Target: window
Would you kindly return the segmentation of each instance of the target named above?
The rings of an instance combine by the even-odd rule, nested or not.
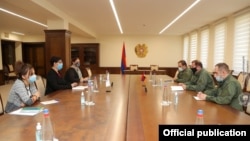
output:
[[[200,59],[202,63],[204,68],[207,68],[207,61],[208,55],[209,39],[209,31],[210,30],[206,29],[202,31],[201,32],[201,43],[200,58],[202,59]]]
[[[188,53],[189,41],[189,37],[187,36],[184,37],[183,51],[183,58],[187,63],[188,59]]]
[[[226,25],[224,21],[223,23],[221,23],[215,26],[215,37],[214,42],[215,40],[214,45],[214,65],[220,62],[223,62],[224,60],[224,51],[225,43],[226,29]]]
[[[197,33],[196,32],[191,35],[190,50],[190,61],[197,59],[197,55],[196,57],[197,53]]]
[[[248,70],[247,65],[247,61],[245,60],[249,60],[250,42],[250,13],[249,13],[242,15],[235,18],[235,30],[234,39],[233,58],[233,68],[234,72],[247,72]],[[245,61],[243,64],[243,57]]]

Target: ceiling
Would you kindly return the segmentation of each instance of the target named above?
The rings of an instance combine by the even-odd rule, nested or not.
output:
[[[45,24],[49,21],[57,21],[60,23],[69,23],[68,30],[72,32],[72,34],[90,38],[95,38],[101,35],[121,35],[108,0],[0,0],[0,7]],[[114,0],[114,1],[123,31],[123,35],[158,35],[161,30],[179,15],[196,0]],[[181,35],[202,26],[234,13],[235,12],[250,6],[250,0],[201,0],[196,6],[178,20],[161,35]],[[12,31],[25,33],[25,35],[44,35],[44,29],[56,29],[56,27],[50,27],[46,28],[12,15],[0,11],[0,32],[10,33]]]

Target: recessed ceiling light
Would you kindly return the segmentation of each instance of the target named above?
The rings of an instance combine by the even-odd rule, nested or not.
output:
[[[14,31],[10,33],[20,35],[26,35],[24,33],[16,32],[15,33]]]
[[[44,24],[31,19],[23,16],[15,13],[2,8],[0,8],[0,11],[3,11],[4,12],[18,17],[29,21],[37,24],[45,27],[49,27],[48,26]]]
[[[118,26],[121,34],[123,34],[123,32],[119,19],[118,14],[117,14],[115,6],[113,0],[109,0],[111,6],[116,20]]]
[[[158,33],[161,34],[172,25],[186,13],[193,7],[201,1],[202,0],[197,0],[192,4],[178,16],[171,22]]]

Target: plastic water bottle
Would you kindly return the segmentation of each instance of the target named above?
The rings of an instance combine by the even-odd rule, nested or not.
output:
[[[110,74],[108,70],[106,70],[106,80],[110,80]]]
[[[53,141],[54,137],[54,134],[52,125],[49,113],[49,110],[48,109],[44,109],[43,114],[44,114],[42,128],[42,141]]]
[[[97,77],[95,75],[94,80],[94,91],[98,90],[98,86]]]
[[[36,126],[36,141],[42,141],[41,127],[41,125],[39,121]]]
[[[89,78],[88,83],[88,92],[86,94],[85,105],[94,105],[94,102],[92,100],[92,94],[94,89],[93,80],[90,80]]]
[[[203,125],[204,123],[203,110],[199,109],[198,111],[197,109],[196,121],[196,125]]]
[[[162,101],[162,105],[163,105],[167,106],[171,104],[170,97],[170,93],[168,91],[168,86],[166,85],[164,85],[163,90]]]
[[[177,105],[178,105],[178,94],[179,93],[175,92],[174,100],[174,104]]]
[[[85,105],[85,101],[84,92],[82,92],[81,95],[81,105]]]

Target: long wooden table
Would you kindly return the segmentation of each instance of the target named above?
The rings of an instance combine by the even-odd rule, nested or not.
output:
[[[38,103],[34,106],[42,106],[49,109],[55,132],[55,136],[61,141],[67,141],[71,140],[78,141],[158,141],[158,128],[159,124],[194,124],[197,109],[203,109],[205,124],[250,124],[250,116],[249,116],[242,112],[237,111],[226,105],[219,105],[211,102],[203,101],[197,101],[192,97],[197,93],[190,91],[183,91],[178,94],[178,105],[173,103],[168,106],[161,106],[162,96],[162,87],[158,86],[152,86],[151,82],[146,78],[145,82],[141,82],[141,75],[111,75],[110,79],[113,83],[113,87],[111,88],[111,92],[107,93],[104,80],[99,82],[99,92],[94,94],[93,98],[95,102],[95,106],[80,106],[80,99],[81,91],[73,90],[66,90],[58,91],[50,95],[41,98],[41,101],[55,99],[59,101],[57,104],[45,105]],[[22,116],[6,114],[0,117],[0,140],[23,141],[31,141],[35,140],[35,127],[37,122],[42,122],[42,112],[34,116]],[[157,75],[158,78],[162,78],[164,80],[172,79],[165,75]],[[173,83],[168,83],[168,86],[177,85]],[[173,100],[174,94],[171,94]],[[147,88],[147,92],[145,91],[145,87]]]
[[[178,84],[172,83],[167,83],[168,87],[168,90],[171,94],[170,98],[172,102],[169,106],[165,106],[161,105],[163,91],[163,87],[154,87],[148,80],[144,83],[141,82],[140,77],[131,77],[130,83],[129,96],[129,102],[127,124],[127,132],[126,136],[127,141],[158,141],[158,128],[159,124],[169,124],[180,125],[195,124],[196,115],[197,109],[203,109],[204,113],[204,118],[205,124],[221,125],[236,124],[250,124],[250,116],[242,112],[236,110],[227,105],[221,105],[206,101],[198,101],[193,98],[197,93],[193,91],[177,91],[178,97],[178,102],[176,105],[174,100],[175,92],[171,91],[170,87]],[[165,80],[171,79],[167,76],[156,76]],[[146,85],[147,89],[147,94],[143,86]]]
[[[128,100],[129,80],[129,76],[113,75],[109,77],[113,83],[113,86],[110,93],[106,93],[105,82],[103,81],[99,83],[99,92],[92,95],[95,103],[95,106],[81,106],[80,101],[81,91],[73,90],[66,90],[58,91],[45,97],[41,98],[41,101],[55,99],[60,102],[56,104],[46,105],[42,105],[37,102],[36,106],[42,106],[49,109],[55,132],[55,137],[59,139],[59,141],[125,141],[126,129],[127,106]],[[35,128],[37,122],[42,122],[43,114],[39,113],[40,114],[31,117],[27,116],[13,115],[6,114],[0,117],[0,140],[9,141],[35,141]]]
[[[126,74],[131,74],[129,75],[133,74],[138,75],[139,74],[143,74],[144,73],[148,75],[149,74],[151,73],[149,72],[155,73],[157,75],[166,75],[166,70],[153,70],[155,71],[148,70],[144,70],[140,69],[138,70],[124,70],[125,75]]]

